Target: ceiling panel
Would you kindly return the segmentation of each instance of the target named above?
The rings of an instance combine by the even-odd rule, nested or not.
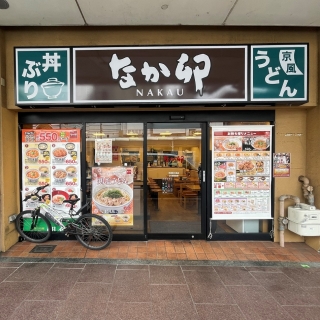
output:
[[[320,0],[249,0],[238,0],[237,3],[226,21],[226,25],[276,26],[320,26]]]
[[[128,0],[111,0],[107,1],[103,0],[90,1],[84,0],[77,0],[80,6],[86,22],[90,25],[181,25],[221,25],[224,21],[236,0],[200,0],[196,1],[192,0],[152,0],[142,0],[135,2]]]
[[[48,0],[7,0],[9,4],[9,8],[5,10],[0,10],[0,26],[51,26],[84,25],[84,21],[75,0],[56,0],[52,1]]]
[[[90,26],[127,26],[166,25],[192,25],[217,26],[221,25],[240,26],[320,26],[320,0],[197,0],[142,0],[134,2],[130,0],[91,0],[6,0],[9,4],[9,9],[0,9],[0,26],[80,26],[86,24]]]

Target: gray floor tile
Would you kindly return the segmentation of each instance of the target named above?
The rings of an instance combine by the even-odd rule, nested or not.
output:
[[[95,282],[112,283],[114,280],[116,265],[100,264],[86,264],[84,268],[79,276],[78,281],[81,282]]]
[[[316,306],[285,306],[284,308],[292,317],[292,319],[301,320],[319,320],[320,318],[320,307]]]
[[[286,320],[293,319],[320,319],[320,268],[313,267],[309,268],[278,266],[246,266],[200,265],[176,262],[176,265],[146,264],[126,264],[119,261],[108,263],[79,263],[73,261],[21,263],[8,262],[0,263],[0,320],[33,319],[101,320],[106,319],[121,320],[125,319],[136,320],[190,319],[195,320],[218,319]]]
[[[68,269],[82,269],[86,266],[85,265],[84,263],[55,263],[53,267],[53,268]]]
[[[209,283],[212,285],[223,285],[223,283],[221,279],[217,273],[213,268],[211,272],[203,271],[184,271],[184,274],[187,284],[204,284]]]
[[[37,285],[37,282],[2,282],[0,285],[0,319],[7,319],[13,314],[17,307],[22,303],[29,293],[32,288]],[[18,319],[20,318],[15,318]]]
[[[9,320],[14,320],[18,319],[25,320],[42,320],[44,319],[49,320],[53,320],[57,319],[58,312],[60,305],[61,301],[24,301],[15,311],[9,318]]]
[[[187,285],[150,285],[151,294],[152,302],[156,303],[160,301],[181,302],[183,301],[186,302],[192,303],[192,299]]]
[[[204,271],[210,272],[214,271],[212,266],[181,266],[181,269],[184,271],[199,271],[206,272]]]
[[[214,285],[210,283],[201,283],[199,284],[191,284],[187,285],[189,286],[190,293],[195,304],[196,303],[204,303],[225,304],[235,304],[235,302],[232,297],[229,293],[225,286],[221,285]]]
[[[319,306],[320,302],[320,287],[301,287],[302,289],[316,299],[317,299],[317,303]]]
[[[65,300],[68,296],[70,292],[74,285],[74,282],[69,282],[67,283],[63,281],[57,280],[55,281],[42,283],[38,283],[36,287],[31,291],[27,298],[29,300]]]
[[[30,291],[31,290],[38,285],[38,282],[3,282],[1,283],[0,284],[0,301],[5,298],[11,299],[16,301],[20,301],[20,302],[26,298]]]
[[[185,278],[180,266],[150,266],[150,283],[153,284],[185,284]]]
[[[286,274],[289,278],[300,286],[311,287],[320,287],[320,273],[320,269],[318,268],[312,268],[308,269],[302,268],[283,268],[283,273]]]
[[[84,301],[72,301],[72,303],[69,301],[62,302],[62,304],[56,319],[63,320],[96,320],[113,319],[106,315],[107,302],[96,302],[93,295],[93,297]]]
[[[54,263],[25,263],[20,267],[10,276],[5,280],[10,281],[42,281],[43,278],[47,275],[48,271],[52,268],[53,264]]]
[[[119,320],[129,319],[132,320],[148,320],[153,319],[152,314],[152,303],[141,302],[135,303],[129,302],[125,303],[120,301],[117,302],[112,302],[108,303],[106,315],[107,315],[106,319]]]
[[[150,288],[150,284],[144,285],[119,285],[113,284],[109,300],[111,302],[151,302]]]
[[[6,268],[2,267],[4,268],[0,268],[0,282],[4,281],[12,274],[18,269],[16,268]]]
[[[71,304],[75,301],[85,301],[90,300],[92,299],[87,297],[94,297],[94,301],[97,302],[105,302],[109,299],[111,291],[111,285],[103,283],[86,282],[88,283],[82,282],[81,283],[77,282],[70,291],[67,299]]]
[[[283,269],[282,267],[266,266],[262,266],[260,267],[245,267],[245,269],[251,272],[272,272],[281,273]]]
[[[244,320],[246,319],[237,305],[226,305],[206,304],[196,304],[195,306],[200,320],[211,320],[215,319],[222,320]]]
[[[121,269],[136,270],[136,269],[141,270],[139,269],[145,270],[149,270],[149,265],[133,265],[130,264],[126,265],[117,265],[117,269]]]
[[[249,320],[261,320],[269,319],[278,320],[292,320],[292,318],[276,301],[263,287],[259,286],[229,286],[228,290],[231,294],[244,315]]]
[[[171,320],[202,320],[199,318],[194,305],[186,302],[173,302],[163,301],[165,302],[160,302],[152,304],[152,320],[164,320],[162,319]]]
[[[7,262],[0,262],[0,268],[16,268],[20,267],[23,263]]]
[[[254,274],[254,276],[257,280],[281,305],[313,305],[318,303],[317,299],[304,290],[284,274],[282,273],[265,273],[259,272]]]
[[[49,271],[47,275],[41,282],[37,284],[37,286],[33,288],[27,298],[27,299],[32,300],[62,300],[66,299],[70,291],[73,287],[77,280],[81,271],[80,269],[57,269],[57,268]]]
[[[255,278],[243,267],[234,267],[230,268],[222,267],[214,267],[215,270],[225,285],[258,285],[258,284]]]
[[[149,270],[121,270],[117,269],[115,275],[114,284],[117,285],[144,285],[149,284],[150,280],[150,277]]]

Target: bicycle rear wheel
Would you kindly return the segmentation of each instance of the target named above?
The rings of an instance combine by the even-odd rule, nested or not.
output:
[[[98,215],[92,214],[84,214],[76,220],[72,225],[76,225],[77,231],[75,235],[78,241],[85,247],[92,250],[100,250],[105,248],[111,243],[113,235],[111,227],[107,221],[102,217]]]
[[[18,215],[15,221],[16,228],[19,234],[28,241],[36,243],[41,243],[46,241],[51,237],[52,231],[51,225],[48,219],[44,215],[39,212],[36,212],[31,210],[27,210],[18,214]]]

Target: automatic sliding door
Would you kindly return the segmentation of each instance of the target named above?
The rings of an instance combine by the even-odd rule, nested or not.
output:
[[[147,176],[148,180],[147,185],[148,190],[147,205],[147,232],[149,235],[156,234],[201,234],[201,193],[198,173],[198,169],[201,164],[201,129],[200,124],[176,124],[172,123],[168,124],[150,123],[147,130]]]

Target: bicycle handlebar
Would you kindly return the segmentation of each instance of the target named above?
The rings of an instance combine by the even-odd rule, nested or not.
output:
[[[24,202],[30,199],[31,197],[36,196],[38,197],[38,200],[41,200],[41,197],[38,195],[39,191],[44,189],[49,186],[49,184],[45,184],[47,185],[37,187],[36,189],[31,192],[32,193],[24,197],[26,198],[23,200]]]

